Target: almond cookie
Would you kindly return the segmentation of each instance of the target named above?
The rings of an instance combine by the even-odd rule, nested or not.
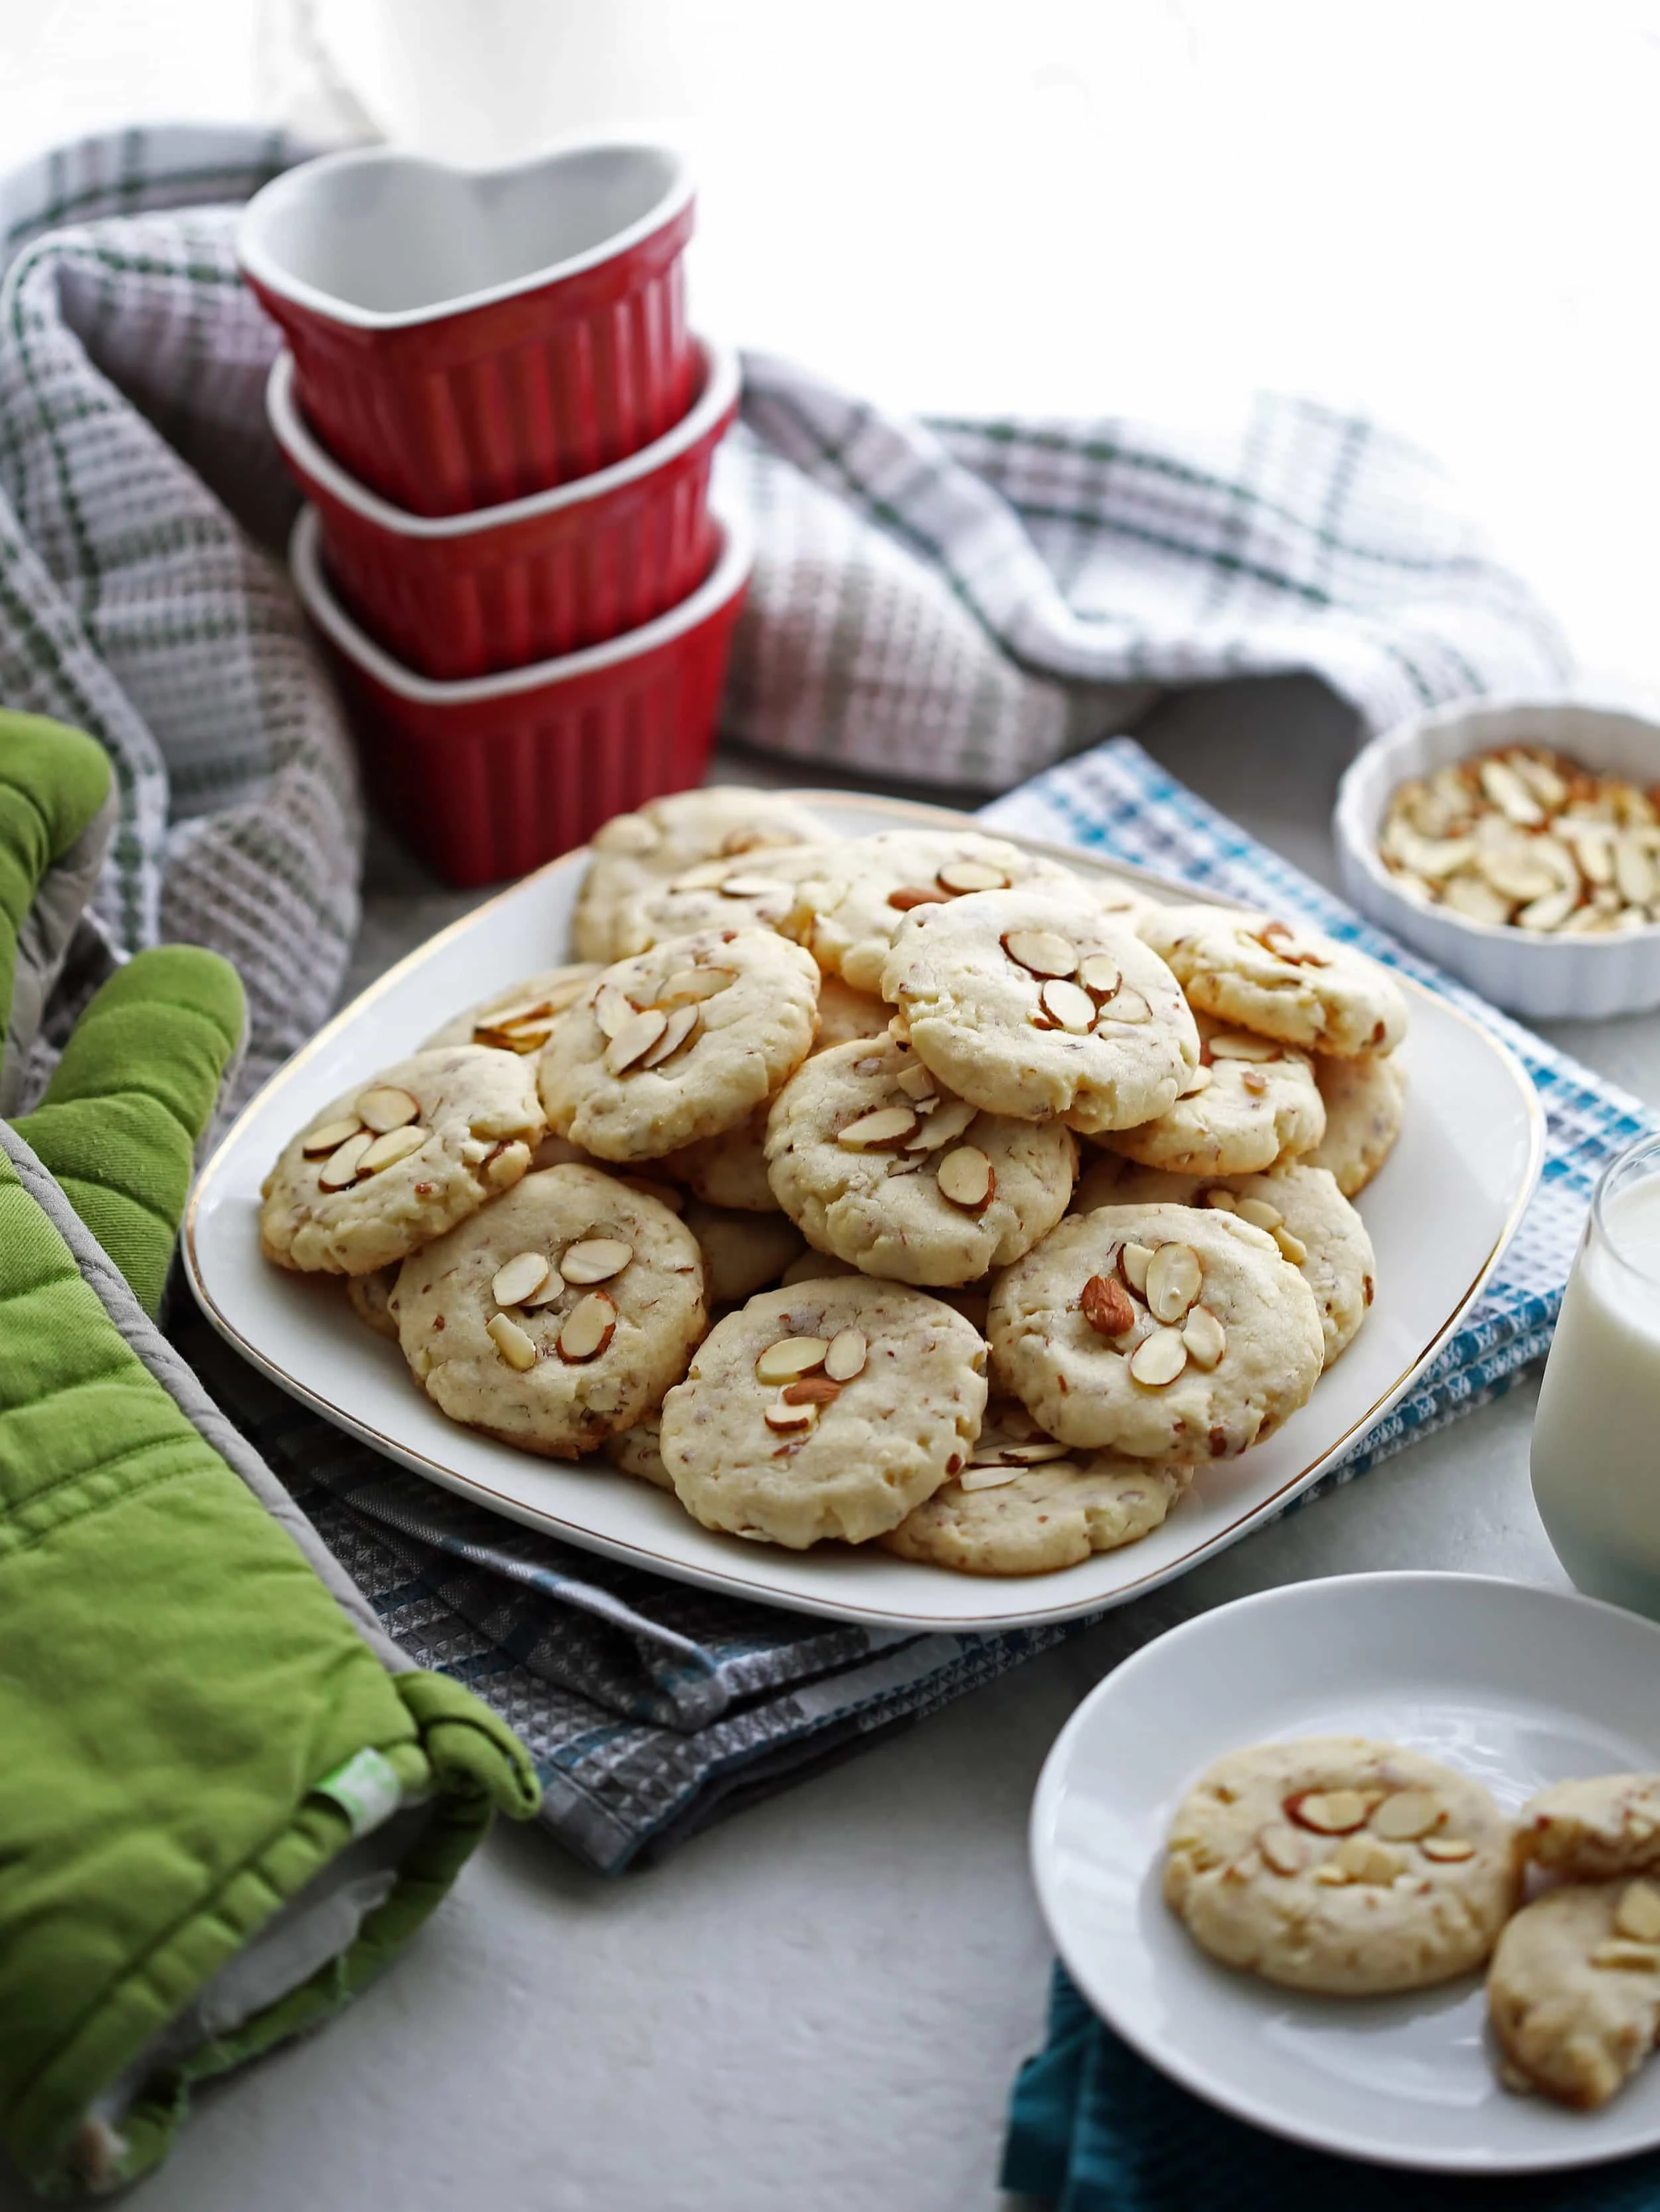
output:
[[[1578,2110],[1593,2110],[1608,2102],[1660,2042],[1660,1890],[1641,1879],[1561,1886],[1549,1890],[1515,1915],[1499,1935],[1487,1979],[1488,2016],[1505,2062],[1506,2086],[1539,2090]]]
[[[593,963],[582,963],[549,969],[497,991],[446,1024],[427,1039],[423,1049],[456,1044],[475,1044],[528,1054],[539,1052],[548,1041],[556,1016],[573,1004],[599,971]]]
[[[1061,1218],[1071,1195],[1077,1167],[1076,1139],[1060,1123],[1036,1124],[983,1113],[946,1091],[904,1045],[886,1037],[859,1040],[814,1055],[785,1085],[770,1107],[766,1155],[771,1184],[781,1206],[813,1244],[874,1275],[927,1285],[968,1284],[1022,1255]]]
[[[1325,1342],[1324,1365],[1329,1367],[1356,1334],[1376,1295],[1376,1260],[1371,1239],[1358,1212],[1343,1197],[1329,1172],[1298,1160],[1261,1176],[1215,1179],[1141,1168],[1105,1158],[1080,1180],[1073,1211],[1084,1212],[1105,1205],[1170,1203],[1225,1210],[1268,1231],[1308,1284],[1319,1310]]]
[[[1598,1881],[1634,1873],[1660,1871],[1660,1775],[1633,1773],[1570,1781],[1545,1790],[1529,1801],[1517,1817],[1517,1853],[1522,1859],[1576,1881]]]
[[[1507,1822],[1485,1789],[1465,1775],[1408,1749],[1354,1737],[1316,1737],[1236,1751],[1215,1763],[1185,1796],[1171,1825],[1163,1895],[1202,1948],[1220,1961],[1282,1985],[1329,1995],[1364,1996],[1432,1986],[1474,1970],[1486,1960],[1517,1898]]]
[[[900,1556],[975,1575],[1006,1576],[1052,1572],[1137,1540],[1161,1524],[1191,1477],[1191,1467],[1130,1461],[1104,1452],[1075,1452],[1045,1436],[1017,1402],[1003,1400],[991,1404],[965,1467],[879,1542]]]
[[[368,1273],[345,1278],[348,1295],[352,1309],[373,1332],[394,1343],[398,1342],[398,1325],[392,1301],[402,1262]]]
[[[1090,903],[1076,877],[1061,865],[976,831],[905,830],[889,831],[845,845],[834,854],[835,866],[802,881],[804,912],[797,930],[825,972],[837,974],[854,989],[892,997],[882,985],[883,968],[896,933],[908,914],[982,891],[1038,882],[1060,885],[1079,906]]]
[[[595,1169],[571,1165],[533,1172],[496,1204],[416,1255],[401,1271],[395,1299],[402,1349],[413,1373],[436,1405],[451,1418],[534,1453],[575,1459],[654,1410],[681,1374],[706,1322],[703,1259],[692,1233],[659,1202]]]
[[[764,930],[715,931],[672,940],[604,969],[578,1002],[560,1016],[538,1067],[541,1097],[551,1128],[603,1160],[651,1160],[692,1141],[737,1127],[806,1057],[812,1042],[818,981],[816,965],[800,948]]]
[[[1326,1109],[1325,1135],[1307,1156],[1309,1164],[1330,1170],[1345,1197],[1353,1197],[1373,1178],[1392,1150],[1402,1127],[1408,1079],[1396,1054],[1364,1054],[1345,1058],[1316,1055],[1314,1073]]]
[[[1324,1133],[1325,1113],[1310,1056],[1283,1044],[1199,1017],[1201,1061],[1175,1102],[1161,1116],[1135,1127],[1107,1133],[1102,1141],[1142,1165],[1202,1174],[1249,1174],[1272,1167],[1278,1159],[1307,1152]]]
[[[878,995],[854,989],[838,976],[821,974],[818,1030],[814,1048],[815,1054],[857,1039],[886,1035],[893,1010]]]
[[[644,1417],[629,1428],[607,1437],[603,1447],[605,1455],[619,1469],[672,1493],[673,1486],[660,1455],[660,1413],[654,1413]]]
[[[988,1324],[999,1389],[1018,1397],[1047,1432],[1072,1446],[1109,1449],[1133,1457],[1169,1461],[1232,1457],[1263,1437],[1308,1399],[1323,1368],[1323,1335],[1312,1291],[1270,1236],[1232,1213],[1165,1205],[1109,1206],[1068,1218],[994,1283]]]
[[[1406,998],[1385,969],[1370,957],[1302,926],[1293,927],[1266,914],[1195,904],[1150,908],[1140,922],[1140,935],[1176,971],[1194,1007],[1248,1030],[1310,1050],[1338,1056],[1391,1050],[1406,1031]]]
[[[1194,1018],[1169,968],[1119,923],[1091,913],[1084,901],[1041,886],[980,894],[917,909],[904,919],[883,971],[883,994],[899,1008],[900,1025],[921,1060],[960,1096],[989,1110],[1034,1121],[1059,1117],[1086,1133],[1135,1127],[1170,1110],[1200,1066],[1200,1038]]]
[[[682,1206],[681,1217],[696,1238],[706,1260],[709,1302],[714,1307],[741,1304],[760,1290],[778,1283],[786,1267],[803,1254],[804,1241],[797,1228],[781,1213],[766,1214],[713,1206],[695,1199]]]
[[[852,1276],[764,1292],[716,1325],[695,1354],[686,1380],[670,1391],[662,1408],[661,1454],[680,1501],[703,1526],[800,1549],[830,1538],[857,1543],[886,1533],[963,1467],[984,1413],[986,1347],[975,1329],[942,1302],[905,1286]]]
[[[401,1261],[515,1183],[530,1168],[532,1149],[545,1130],[532,1061],[505,1050],[458,1046],[422,1052],[354,1086],[323,1111],[287,1146],[263,1186],[259,1224],[262,1251],[268,1259],[289,1269],[361,1274]]]
[[[775,1213],[781,1210],[768,1177],[764,1151],[770,1101],[763,1101],[736,1127],[668,1153],[653,1164],[656,1171],[686,1185],[696,1196],[710,1205],[755,1213]]]
[[[814,818],[793,803],[761,790],[716,786],[653,799],[637,811],[618,815],[605,823],[591,840],[591,857],[571,923],[574,947],[581,959],[605,963],[644,947],[619,941],[617,924],[625,909],[642,894],[701,863],[739,859],[753,853],[818,841],[825,834]]]
[[[632,956],[666,939],[712,928],[765,928],[797,939],[806,933],[812,909],[802,887],[803,878],[822,879],[826,869],[834,867],[843,848],[838,844],[775,848],[754,855],[704,862],[637,893],[617,910],[611,932],[617,958]]]

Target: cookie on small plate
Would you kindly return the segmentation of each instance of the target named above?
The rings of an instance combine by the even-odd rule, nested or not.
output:
[[[686,1379],[668,1393],[662,1409],[661,1454],[680,1501],[703,1526],[797,1549],[832,1538],[859,1543],[889,1531],[962,1467],[978,1431],[986,1401],[985,1346],[976,1330],[940,1301],[903,1285],[859,1276],[814,1281],[763,1293],[717,1324],[695,1353]]]
[[[797,928],[823,969],[860,991],[892,996],[882,988],[883,968],[896,932],[908,914],[985,890],[1043,881],[1061,887],[1081,906],[1090,903],[1075,875],[1059,863],[977,831],[897,830],[846,844],[831,856],[834,865],[800,883],[804,916]]]
[[[1578,1881],[1596,1881],[1641,1872],[1660,1872],[1660,1774],[1624,1773],[1563,1782],[1538,1793],[1524,1805],[1517,1817],[1518,1856],[1550,1872]]]
[[[412,1373],[435,1404],[451,1418],[534,1453],[575,1459],[652,1412],[682,1374],[706,1324],[703,1257],[690,1230],[660,1203],[596,1169],[574,1165],[533,1172],[505,1197],[404,1263],[395,1297],[401,1346]]]
[[[427,1039],[423,1049],[457,1044],[474,1044],[527,1054],[539,1052],[548,1041],[557,1015],[575,1002],[599,971],[593,963],[580,963],[548,969],[492,994],[444,1024]]]
[[[1310,1056],[1289,1046],[1200,1017],[1201,1060],[1178,1097],[1161,1115],[1135,1127],[1104,1133],[1102,1142],[1144,1166],[1201,1174],[1249,1174],[1273,1167],[1277,1161],[1309,1152],[1324,1133],[1325,1112]]]
[[[1133,1128],[1169,1111],[1200,1066],[1200,1038],[1192,1013],[1171,970],[1118,921],[1093,913],[1085,900],[1041,884],[921,907],[904,918],[883,970],[882,988],[918,1058],[958,1095],[992,1111],[1034,1121],[1059,1118],[1085,1133]]]
[[[1171,1461],[1231,1458],[1268,1435],[1309,1398],[1322,1370],[1325,1339],[1310,1288],[1268,1233],[1227,1212],[1167,1205],[1110,1206],[1067,1217],[1035,1249],[996,1278],[987,1323],[998,1389],[1018,1398],[1047,1432],[1069,1445],[1112,1449],[1132,1457]]]
[[[1249,1030],[1309,1050],[1337,1056],[1391,1051],[1406,1031],[1407,1002],[1399,987],[1378,962],[1304,927],[1292,927],[1268,914],[1193,904],[1148,908],[1139,923],[1141,936],[1177,974],[1194,1007]]]
[[[511,1052],[466,1045],[421,1052],[351,1087],[288,1144],[264,1185],[258,1225],[265,1258],[295,1271],[366,1274],[401,1260],[453,1226],[526,1175],[545,1126],[532,1061]]]
[[[1363,1054],[1347,1058],[1316,1055],[1315,1075],[1327,1112],[1323,1138],[1307,1155],[1309,1164],[1330,1170],[1345,1197],[1355,1197],[1379,1170],[1396,1142],[1403,1121],[1408,1079],[1398,1054]]]
[[[1354,1737],[1315,1737],[1237,1750],[1215,1763],[1185,1796],[1172,1821],[1164,1878],[1164,1898],[1203,1948],[1223,1963],[1285,1986],[1335,1996],[1368,1996],[1436,1985],[1479,1967],[1487,1957],[1517,1898],[1508,1822],[1486,1790],[1468,1777],[1411,1750]]]
[[[985,1113],[949,1094],[897,1039],[860,1039],[813,1054],[784,1085],[770,1107],[767,1152],[769,1178],[779,1202],[813,1244],[875,1275],[930,1286],[970,1283],[1024,1254],[1060,1219],[1070,1198],[1077,1166],[1076,1139],[1061,1123],[1035,1124]]]
[[[709,1302],[714,1308],[741,1304],[760,1290],[778,1283],[785,1269],[804,1251],[804,1240],[797,1227],[781,1213],[764,1213],[714,1206],[693,1198],[680,1207],[681,1218],[696,1239],[707,1264]]]
[[[1142,1168],[1109,1155],[1102,1158],[1081,1178],[1072,1210],[1085,1212],[1104,1205],[1171,1203],[1228,1211],[1268,1233],[1307,1282],[1318,1306],[1325,1341],[1324,1364],[1329,1368],[1356,1335],[1376,1295],[1376,1259],[1365,1224],[1327,1171],[1297,1159],[1262,1175],[1219,1179]]]
[[[619,940],[617,925],[623,912],[640,894],[701,863],[736,859],[779,848],[816,842],[825,835],[815,818],[796,805],[764,791],[717,785],[650,800],[637,811],[615,816],[596,832],[590,844],[591,856],[572,920],[574,947],[582,960],[605,963],[642,948]]]
[[[1079,1564],[1093,1554],[1135,1542],[1161,1525],[1191,1478],[1189,1465],[1153,1465],[1097,1451],[1077,1452],[1046,1437],[1017,1402],[1006,1400],[992,1402],[965,1467],[879,1542],[899,1556],[966,1573],[994,1577],[1049,1573]]]
[[[1660,2043],[1660,1890],[1641,1879],[1567,1885],[1552,1888],[1516,1913],[1499,1936],[1487,1978],[1488,2018],[1503,2055],[1507,2087],[1540,2091],[1579,2111],[1606,2105]]]
[[[560,1016],[538,1064],[539,1090],[550,1127],[603,1160],[642,1162],[739,1126],[806,1056],[813,1037],[818,983],[817,967],[800,948],[765,930],[713,931],[672,940],[604,969],[580,1000]]]

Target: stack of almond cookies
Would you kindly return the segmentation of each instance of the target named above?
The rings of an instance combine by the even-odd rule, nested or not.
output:
[[[445,1024],[410,1060],[373,1074],[289,1144],[265,1184],[261,1244],[277,1265],[344,1274],[363,1320],[398,1342],[421,1387],[451,1417],[538,1453],[569,1459],[595,1450],[668,1491],[704,1526],[790,1547],[865,1541],[969,1573],[1051,1571],[1148,1534],[1177,1502],[1196,1462],[1236,1457],[1298,1408],[1361,1324],[1375,1290],[1372,1249],[1351,1200],[1386,1158],[1402,1122],[1404,997],[1384,971],[1349,948],[1233,908],[1163,906],[972,830],[906,830],[840,841],[795,805],[752,792],[713,789],[659,801],[599,834],[572,927],[577,964],[544,969]]]

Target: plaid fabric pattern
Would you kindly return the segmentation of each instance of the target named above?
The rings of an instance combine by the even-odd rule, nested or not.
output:
[[[1360,419],[1285,397],[1259,397],[1233,431],[1179,435],[1129,421],[917,423],[886,416],[791,367],[748,356],[742,424],[723,464],[757,520],[758,557],[728,692],[727,726],[757,747],[844,765],[995,791],[1127,725],[1163,690],[1226,677],[1304,671],[1323,677],[1374,728],[1464,694],[1556,687],[1567,666],[1562,641],[1524,587],[1493,562],[1428,459]]]
[[[387,1629],[421,1662],[454,1672],[504,1713],[532,1750],[548,1792],[543,1819],[580,1857],[608,1872],[649,1860],[726,1813],[958,1696],[1072,1632],[1064,1626],[984,1636],[885,1633],[806,1619],[678,1586],[583,1553],[472,1509],[337,1432],[264,1382],[197,1322],[182,1341],[210,1389],[248,1433],[374,1601]],[[987,811],[989,823],[1088,847],[1215,890],[1253,896],[1354,941],[1445,991],[1517,1049],[1540,1091],[1549,1124],[1548,1160],[1540,1189],[1493,1280],[1429,1374],[1293,1510],[1501,1391],[1545,1352],[1591,1188],[1601,1165],[1651,1124],[1644,1109],[1402,952],[1166,775],[1130,740],[1119,740],[1055,770]],[[1124,1609],[1122,1650],[1158,1630],[1157,1603]]]
[[[356,930],[362,831],[350,744],[279,562],[249,531],[277,541],[291,501],[264,425],[262,395],[274,334],[234,270],[230,210],[180,206],[200,198],[240,200],[298,155],[288,141],[242,130],[135,132],[85,142],[32,164],[0,186],[0,230],[7,265],[0,299],[0,693],[9,704],[57,716],[98,736],[115,763],[121,818],[97,911],[125,951],[163,939],[206,943],[234,961],[248,990],[252,1035],[240,1092],[246,1096],[317,1026],[333,1004]]]

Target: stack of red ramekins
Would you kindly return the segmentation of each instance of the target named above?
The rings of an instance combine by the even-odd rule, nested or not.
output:
[[[681,161],[662,149],[631,144],[570,149],[510,169],[469,173],[380,149],[331,155],[283,174],[248,204],[238,237],[243,274],[289,339],[269,380],[270,420],[307,500],[289,549],[297,588],[333,653],[379,799],[412,846],[449,881],[466,885],[516,875],[584,840],[609,816],[701,780],[712,744],[730,639],[749,574],[749,540],[735,515],[709,507],[710,464],[739,400],[737,358],[686,331],[681,258],[693,223],[691,182]]]

